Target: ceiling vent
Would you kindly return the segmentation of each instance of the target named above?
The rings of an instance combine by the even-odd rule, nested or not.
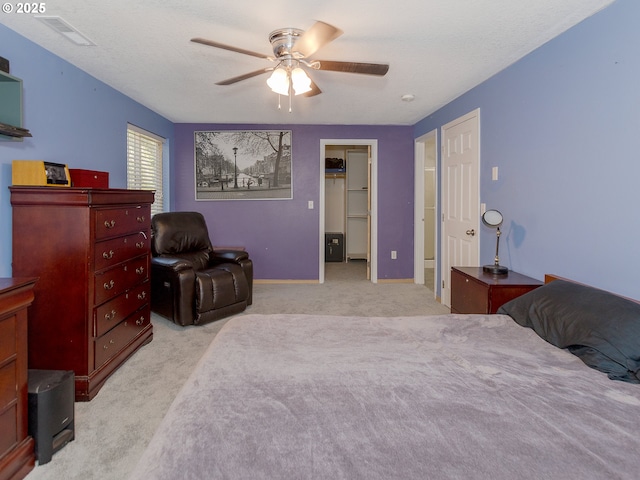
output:
[[[36,16],[36,18],[77,45],[82,46],[94,46],[97,45],[69,24],[60,17],[58,16]]]

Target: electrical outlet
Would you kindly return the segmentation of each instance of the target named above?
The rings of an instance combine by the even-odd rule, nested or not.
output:
[[[392,252],[391,250],[391,259],[397,259],[397,251],[393,250]]]
[[[314,209],[314,202],[313,200],[309,200],[308,203],[308,209]]]
[[[497,181],[499,177],[499,174],[498,167],[496,166],[492,168],[492,179],[493,181]]]

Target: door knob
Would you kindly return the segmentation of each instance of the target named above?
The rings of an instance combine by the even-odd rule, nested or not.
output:
[[[470,236],[474,236],[475,234],[475,230],[473,229],[471,229],[466,231],[466,234]]]

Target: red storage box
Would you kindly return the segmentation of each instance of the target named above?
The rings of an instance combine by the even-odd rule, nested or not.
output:
[[[109,188],[109,173],[107,172],[96,171],[80,169],[69,169],[71,180],[71,187],[78,187],[103,188]]]

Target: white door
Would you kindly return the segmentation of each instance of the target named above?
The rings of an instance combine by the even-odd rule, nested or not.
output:
[[[442,195],[441,199],[442,213],[442,264],[441,276],[442,280],[441,303],[450,307],[450,270],[452,266],[477,266],[479,262],[479,232],[480,216],[479,193],[479,163],[480,159],[479,120],[480,111],[478,109],[442,127]]]

